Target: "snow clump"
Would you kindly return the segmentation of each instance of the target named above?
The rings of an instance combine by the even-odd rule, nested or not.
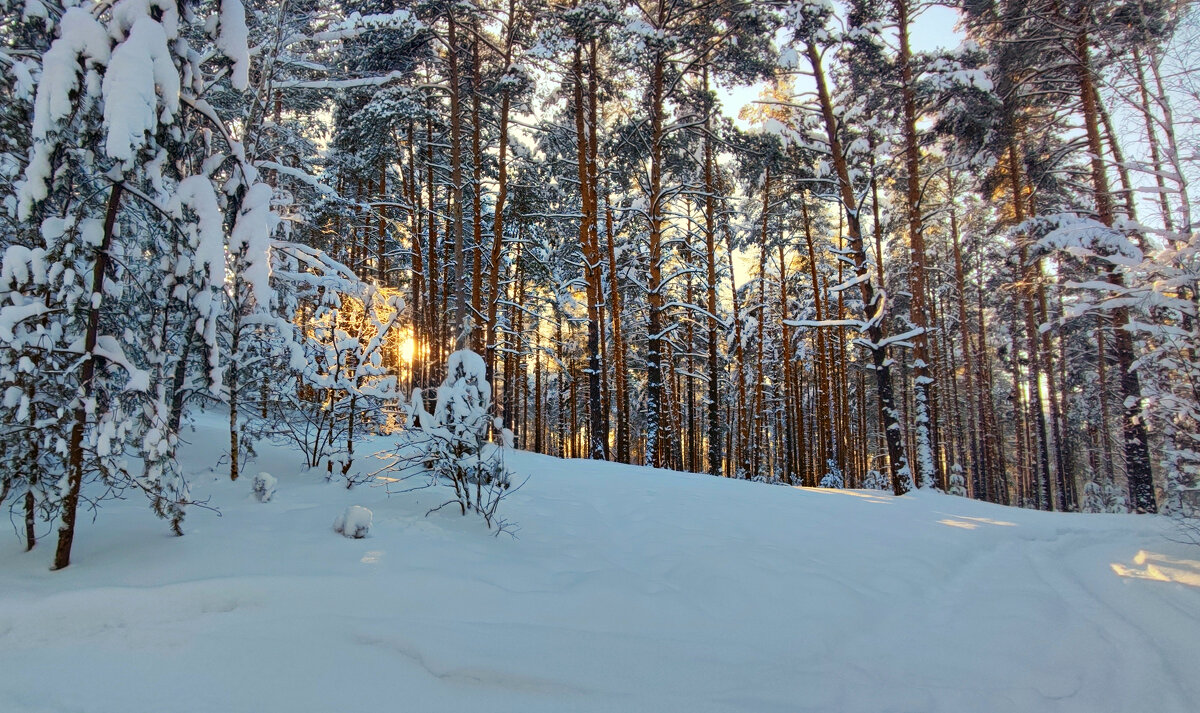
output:
[[[258,501],[264,503],[269,502],[275,493],[278,480],[268,472],[260,472],[253,478],[253,492]]]
[[[349,538],[361,539],[368,536],[372,523],[372,511],[360,506],[348,506],[345,510],[335,521],[333,526],[335,531]]]

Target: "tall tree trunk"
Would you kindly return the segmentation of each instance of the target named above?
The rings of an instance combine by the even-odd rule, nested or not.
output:
[[[588,140],[581,43],[577,42],[573,53],[574,117],[575,121],[577,169],[580,185],[582,215],[579,225],[579,236],[584,262],[588,314],[587,337],[588,429],[588,458],[603,459],[608,457],[608,435],[604,430],[601,404],[600,319],[599,309],[603,298],[601,279],[601,262],[598,247],[594,242],[596,234],[592,227],[596,220],[596,203],[591,173],[588,169]]]
[[[1157,513],[1157,503],[1153,484],[1148,445],[1148,435],[1142,415],[1140,377],[1133,367],[1134,353],[1132,337],[1127,328],[1130,320],[1127,307],[1113,309],[1114,322],[1115,352],[1117,356],[1125,411],[1123,423],[1126,463],[1131,501],[1136,513]],[[1091,171],[1098,218],[1104,224],[1111,227],[1115,221],[1104,162],[1099,123],[1099,109],[1097,105],[1091,66],[1089,41],[1086,29],[1081,28],[1076,39],[1077,73],[1089,148],[1092,154]],[[1105,278],[1119,290],[1124,287],[1124,276],[1111,265]]]
[[[80,386],[82,394],[78,395],[68,447],[67,491],[62,500],[62,511],[53,569],[59,570],[69,566],[75,530],[77,509],[85,467],[84,438],[88,423],[88,403],[93,396],[97,357],[95,351],[99,334],[99,319],[102,302],[99,296],[104,294],[103,284],[110,260],[109,254],[124,186],[120,183],[114,183],[111,188],[104,221],[101,242],[95,252],[91,286],[92,299],[86,313],[86,329],[84,337],[83,360],[80,370]]]
[[[743,332],[742,309],[736,283],[733,257],[734,249],[732,231],[726,230],[727,254],[729,269],[734,329],[734,358],[736,369],[737,385],[735,417],[736,427],[729,430],[731,443],[729,450],[729,476],[736,477],[743,475],[748,476],[750,471],[746,445],[748,438],[746,407],[746,394],[745,353]]]
[[[413,362],[410,366],[410,378],[419,388],[424,386],[424,360],[427,322],[425,315],[426,306],[424,300],[425,283],[423,247],[421,243],[424,214],[422,194],[417,184],[416,175],[416,158],[414,123],[410,121],[408,129],[409,154],[407,184],[410,204],[414,207],[410,211],[411,225],[410,229],[412,262],[411,281],[413,356]]]
[[[1034,434],[1037,449],[1035,461],[1035,478],[1038,507],[1042,509],[1052,509],[1050,485],[1049,450],[1041,389],[1042,358],[1039,349],[1037,321],[1034,309],[1034,296],[1038,279],[1035,269],[1028,256],[1028,247],[1024,238],[1020,238],[1021,242],[1019,253],[1022,275],[1021,303],[1023,311],[1027,353],[1029,362],[1027,372],[1028,399],[1033,420]],[[1025,219],[1024,194],[1015,140],[1008,148],[1008,166],[1013,200],[1014,220],[1018,225]]]
[[[708,313],[707,354],[708,365],[707,403],[708,473],[715,476],[720,474],[722,462],[722,445],[723,437],[721,419],[720,387],[721,367],[718,358],[719,321],[717,317],[717,287],[715,227],[715,183],[713,179],[713,160],[709,117],[706,117],[704,140],[704,228],[706,255],[706,305]],[[707,66],[703,71],[704,93],[709,91]]]
[[[469,342],[472,350],[478,353],[485,352],[486,330],[476,329],[477,320],[483,315],[482,302],[483,249],[482,186],[482,172],[483,154],[481,144],[482,127],[480,113],[480,99],[481,87],[478,26],[474,28],[476,38],[472,44],[471,101],[472,145],[472,233],[473,239],[472,256],[471,305],[470,317],[472,324]]]
[[[890,367],[883,342],[884,338],[883,311],[886,306],[877,294],[869,273],[859,218],[859,209],[838,131],[838,123],[815,42],[808,41],[806,52],[816,82],[823,121],[838,181],[849,234],[849,250],[859,284],[863,303],[868,319],[867,335],[872,345],[870,349],[875,370],[880,401],[884,416],[884,428],[888,449],[893,490],[898,496],[907,492],[911,486],[911,478],[904,451],[895,401]]]
[[[648,325],[647,356],[648,367],[646,405],[646,464],[659,468],[663,462],[664,445],[668,440],[661,427],[663,406],[663,327],[661,314],[663,303],[662,286],[662,245],[664,197],[662,189],[664,86],[665,58],[660,51],[654,58],[651,76],[650,100],[651,132],[650,179],[648,209],[649,235]]]
[[[606,239],[611,307],[609,311],[612,322],[614,383],[615,388],[616,438],[617,460],[623,463],[631,463],[629,416],[629,407],[626,364],[627,358],[622,321],[622,308],[617,275],[617,265],[614,246],[612,210],[606,199],[605,221],[606,225]]]
[[[816,461],[818,468],[824,467],[831,454],[833,432],[832,423],[832,408],[829,402],[833,389],[829,376],[829,355],[827,345],[827,339],[824,328],[817,328],[815,333],[816,349],[816,381],[818,385],[818,394],[822,401],[816,404],[815,424],[816,430]],[[818,274],[818,264],[814,243],[812,228],[807,202],[802,200],[801,205],[802,224],[809,261],[809,268],[812,285],[815,317],[818,322],[824,321],[826,317],[824,302],[824,288]],[[807,484],[816,485],[815,477]]]
[[[497,343],[497,312],[499,301],[499,277],[504,245],[504,207],[507,197],[507,182],[508,132],[511,97],[507,82],[501,92],[499,122],[497,177],[497,187],[492,228],[492,239],[489,269],[488,300],[486,332],[486,367],[488,383],[494,383],[494,378]],[[505,27],[504,61],[506,70],[511,64],[516,17],[516,0],[508,0],[507,20]]]
[[[915,410],[915,436],[917,451],[918,484],[922,487],[933,487],[939,480],[935,457],[936,451],[931,421],[931,401],[929,389],[933,382],[928,344],[927,294],[925,272],[926,253],[924,241],[921,203],[920,160],[917,132],[916,99],[909,41],[909,0],[894,0],[899,44],[898,58],[901,72],[901,95],[904,119],[903,133],[905,148],[906,200],[911,266],[911,299],[910,318],[913,327],[922,331],[913,338],[915,367],[913,395]]]
[[[783,406],[781,410],[782,421],[781,444],[781,452],[785,454],[784,461],[784,481],[790,485],[793,481],[792,461],[791,457],[794,425],[792,421],[786,391],[792,380],[792,357],[788,305],[787,276],[787,266],[783,241],[781,240],[779,246],[779,288],[781,331],[781,356],[783,376],[781,399]]]
[[[770,207],[771,177],[770,165],[768,162],[764,178],[758,272],[758,317],[756,327],[756,364],[755,385],[752,412],[752,430],[750,444],[754,475],[761,475],[761,466],[764,449],[764,413],[764,350],[765,346],[764,329],[767,318],[766,265],[768,234],[768,223]]]
[[[433,123],[430,117],[426,124],[427,176],[428,196],[428,259],[427,263],[429,295],[427,309],[429,313],[427,331],[430,347],[429,362],[430,371],[434,368],[432,364],[440,364],[442,360],[441,350],[444,345],[441,340],[442,324],[444,318],[439,261],[437,198],[435,179],[434,146]],[[432,381],[437,381],[434,373],[428,373],[428,378]]]
[[[977,388],[976,374],[966,304],[967,299],[957,213],[955,209],[951,207],[950,216],[950,229],[953,247],[955,264],[955,277],[960,335],[967,395],[968,436],[971,468],[970,475],[971,490],[974,497],[982,499],[987,490],[985,483],[984,464],[980,444],[977,413],[977,408],[982,409],[983,396]],[[952,194],[955,189],[951,186]]]
[[[460,100],[461,87],[458,60],[457,24],[454,18],[454,12],[448,12],[447,17],[448,25],[450,101],[451,175],[453,244],[453,260],[449,270],[447,285],[454,289],[453,314],[448,336],[454,349],[465,348],[468,327],[467,300],[468,287],[463,275],[464,260],[462,186],[463,188],[461,135],[462,127]]]

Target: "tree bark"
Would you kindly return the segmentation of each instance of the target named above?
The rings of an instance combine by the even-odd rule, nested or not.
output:
[[[902,495],[911,488],[911,479],[902,441],[886,347],[882,343],[884,338],[883,313],[885,305],[877,294],[869,274],[859,219],[859,211],[838,131],[838,122],[816,44],[810,40],[805,47],[816,83],[823,121],[839,185],[841,202],[845,212],[849,237],[849,250],[854,262],[855,276],[861,280],[859,284],[862,300],[868,319],[867,335],[873,345],[871,350],[880,402],[883,411],[885,435],[888,447],[890,471],[894,494]]]
[[[719,321],[717,317],[717,288],[715,227],[715,184],[713,178],[713,160],[709,122],[710,117],[706,117],[704,141],[704,226],[706,257],[706,304],[708,313],[707,354],[708,363],[707,408],[707,436],[708,440],[707,473],[715,476],[720,474],[722,465],[722,447],[723,437],[721,420],[720,387],[721,370],[718,355]],[[705,94],[709,90],[707,66],[704,68],[703,78]]]
[[[1121,307],[1113,310],[1115,337],[1114,350],[1117,356],[1124,404],[1123,428],[1127,471],[1131,502],[1137,513],[1156,513],[1157,507],[1148,448],[1148,435],[1142,415],[1140,377],[1133,367],[1134,355],[1132,336],[1127,328],[1130,322],[1127,308]],[[1089,148],[1092,154],[1091,171],[1097,212],[1100,222],[1111,227],[1114,222],[1113,208],[1103,158],[1103,151],[1099,126],[1099,116],[1090,61],[1090,50],[1087,30],[1081,27],[1075,42],[1079,87]],[[1119,290],[1124,287],[1124,276],[1111,265],[1105,278]]]
[[[85,458],[83,442],[88,420],[87,402],[93,397],[97,358],[95,353],[99,332],[99,321],[104,279],[110,260],[109,254],[124,186],[120,183],[114,183],[111,188],[104,221],[101,243],[96,249],[91,286],[91,296],[86,314],[86,329],[84,339],[83,361],[80,370],[80,386],[82,393],[76,405],[68,449],[67,492],[63,498],[61,521],[53,569],[59,570],[69,566],[75,530],[77,510],[85,466]]]
[[[916,99],[909,41],[909,0],[895,0],[899,46],[898,58],[901,71],[901,90],[904,120],[903,132],[905,148],[906,199],[911,265],[911,298],[910,319],[913,327],[922,331],[913,338],[915,369],[913,388],[915,412],[915,436],[917,447],[918,484],[922,487],[932,487],[940,480],[935,457],[936,449],[931,420],[931,403],[929,388],[933,382],[928,343],[927,295],[925,269],[926,255],[921,207],[920,160],[917,132]]]

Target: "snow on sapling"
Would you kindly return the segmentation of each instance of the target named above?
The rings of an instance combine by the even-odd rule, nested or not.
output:
[[[337,532],[348,538],[360,539],[369,536],[373,520],[373,514],[371,510],[361,506],[349,506],[334,520],[333,529]]]
[[[481,516],[490,529],[495,524],[497,532],[506,530],[508,524],[496,514],[499,504],[515,487],[503,459],[503,449],[512,443],[512,434],[501,426],[500,419],[492,417],[491,385],[487,382],[485,361],[476,353],[466,349],[453,352],[448,359],[446,379],[437,391],[437,401],[432,415],[425,408],[420,390],[415,391],[407,407],[408,427],[401,435],[395,450],[386,456],[391,461],[384,470],[399,473],[398,482],[406,482],[415,476],[427,475],[428,481],[422,487],[443,486],[453,490],[453,497],[428,511],[432,513],[454,503],[458,505],[462,514],[473,512]],[[499,444],[488,441],[489,431],[500,439]]]
[[[277,478],[267,472],[258,472],[253,479],[253,492],[257,500],[262,503],[270,502],[276,490],[277,484]]]
[[[1103,513],[1107,511],[1106,498],[1105,489],[1092,473],[1093,477],[1089,478],[1083,489],[1083,504],[1082,508],[1083,512],[1092,513]]]
[[[884,490],[890,490],[892,486],[887,476],[877,470],[871,469],[864,475],[862,485],[863,489]]]
[[[257,410],[249,415],[256,431],[294,445],[302,451],[310,468],[325,462],[328,477],[341,476],[349,488],[362,479],[352,472],[356,440],[386,424],[385,407],[400,400],[396,377],[385,362],[384,352],[405,309],[400,296],[356,277],[351,270],[322,251],[302,244],[275,242],[271,277],[279,304],[271,312],[245,320],[246,327],[258,326],[258,332],[246,330],[239,341],[239,350],[259,352],[258,369],[271,369],[248,385],[244,399],[257,399]],[[292,329],[285,314],[307,313],[306,330]]]
[[[57,36],[45,51],[34,53],[41,63],[31,122],[29,159],[12,195],[3,201],[31,231],[22,241],[38,254],[4,256],[12,278],[4,288],[14,346],[24,352],[16,363],[24,375],[18,390],[37,397],[27,400],[7,392],[0,413],[0,430],[19,425],[37,434],[28,452],[43,482],[55,484],[45,496],[61,515],[55,569],[69,565],[78,505],[132,487],[145,491],[154,509],[179,532],[188,490],[173,462],[176,427],[169,423],[171,393],[162,379],[171,328],[191,320],[164,321],[152,309],[147,319],[147,285],[155,285],[190,261],[196,245],[180,240],[179,260],[167,259],[151,244],[160,227],[177,238],[201,206],[193,201],[186,214],[168,209],[168,183],[179,181],[195,134],[184,131],[181,66],[193,71],[193,53],[181,31],[179,5],[173,0],[119,1],[66,8],[56,22]],[[145,467],[139,476],[126,470],[127,456],[140,458]],[[200,284],[191,297],[212,299],[212,288]],[[94,494],[82,490],[92,481],[102,486]],[[219,269],[207,273],[223,278]]]
[[[949,481],[949,494],[963,497],[967,496],[966,482],[963,473],[963,469],[960,464],[954,463],[951,467],[951,471]]]
[[[830,488],[841,489],[845,487],[845,483],[843,474],[841,470],[833,459],[827,459],[827,465],[828,471],[821,479],[819,486],[823,488]]]

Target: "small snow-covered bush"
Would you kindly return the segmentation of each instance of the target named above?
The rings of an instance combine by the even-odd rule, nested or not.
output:
[[[253,478],[253,492],[258,501],[264,503],[269,502],[272,498],[276,490],[278,480],[273,476],[266,472],[260,472]]]
[[[346,537],[360,539],[368,536],[372,525],[373,517],[372,511],[364,507],[358,506],[348,506],[336,519],[333,526],[334,530]]]
[[[956,463],[951,466],[951,471],[949,481],[949,494],[967,498],[967,488],[962,466]]]
[[[841,470],[833,459],[827,459],[827,465],[828,471],[822,478],[819,484],[820,487],[827,488],[841,489],[845,487],[845,481]]]
[[[504,447],[511,446],[512,436],[492,415],[491,385],[486,381],[486,366],[481,356],[469,350],[459,350],[450,355],[447,366],[447,377],[437,391],[437,402],[433,413],[426,412],[420,391],[415,391],[406,409],[409,426],[402,434],[385,470],[400,474],[396,481],[407,482],[415,476],[428,476],[427,483],[416,487],[445,486],[454,490],[450,498],[430,511],[456,504],[464,515],[472,511],[482,517],[489,528],[494,525],[502,532],[507,524],[496,515],[499,503],[514,486],[503,460]],[[489,442],[489,430],[499,437],[499,443]]]
[[[885,490],[891,490],[891,485],[887,476],[877,470],[872,469],[866,473],[863,479],[862,486],[864,489]]]

